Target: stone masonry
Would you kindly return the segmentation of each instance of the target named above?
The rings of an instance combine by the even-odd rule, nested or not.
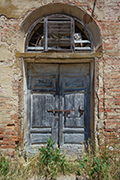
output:
[[[23,139],[25,135],[24,129],[26,125],[24,122],[25,115],[24,112],[24,106],[25,100],[23,100],[23,59],[16,56],[17,51],[18,52],[24,53],[24,47],[21,42],[21,35],[19,30],[22,24],[27,16],[38,8],[44,6],[48,4],[61,3],[79,7],[85,12],[90,15],[92,11],[94,0],[27,0],[20,0],[22,1],[11,0],[7,1],[3,0],[0,4],[0,148],[7,154],[13,156],[16,148],[23,145]],[[95,74],[94,81],[95,79],[94,98],[94,134],[101,129],[105,130],[105,134],[106,138],[110,138],[110,132],[115,131],[120,132],[120,0],[97,0],[93,17],[99,28],[102,40],[102,47],[97,50],[102,54],[99,58],[95,58]],[[24,33],[24,38],[26,35]]]

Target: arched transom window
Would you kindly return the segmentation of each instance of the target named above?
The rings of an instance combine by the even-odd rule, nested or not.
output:
[[[26,40],[25,51],[28,52],[39,51],[37,52],[56,51],[74,52],[77,51],[91,51],[92,47],[91,46],[91,42],[89,34],[84,25],[84,24],[75,18],[71,17],[67,15],[61,14],[53,14],[39,19],[31,26],[31,27],[28,32]]]

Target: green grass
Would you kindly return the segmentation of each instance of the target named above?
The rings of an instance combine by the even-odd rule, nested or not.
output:
[[[4,154],[0,152],[0,180],[26,180],[30,178],[31,177],[40,177],[38,176],[46,177],[49,179],[56,179],[57,176],[62,174],[66,175],[69,174],[76,174],[76,176],[81,176],[89,178],[87,179],[108,180],[120,180],[120,165],[119,167],[120,161],[119,157],[120,139],[118,134],[113,140],[113,141],[108,144],[104,142],[101,143],[100,147],[94,149],[94,151],[91,150],[91,144],[89,147],[87,152],[83,152],[81,158],[82,159],[72,160],[67,160],[67,159],[61,152],[59,148],[54,148],[54,143],[51,138],[48,141],[47,146],[42,146],[44,147],[39,148],[39,153],[37,154],[33,157],[25,159],[21,156],[16,155],[13,159],[9,157],[4,156]]]
[[[111,135],[111,139],[110,137],[109,141],[105,139],[105,135],[104,137],[102,133],[100,136],[100,146],[96,148],[94,148],[94,152],[92,149],[91,151],[91,145],[89,145],[88,151],[83,153],[81,159],[79,159],[79,167],[76,172],[76,174],[80,176],[81,175],[89,176],[90,179],[105,180],[120,180],[120,141],[120,137],[118,134],[114,133],[112,134]]]

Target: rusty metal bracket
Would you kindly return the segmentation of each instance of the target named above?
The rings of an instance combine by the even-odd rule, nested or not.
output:
[[[59,110],[55,109],[57,110],[52,110],[48,109],[47,112],[57,113],[61,113],[64,112],[65,113],[65,117],[68,117],[66,116],[72,112],[70,111],[75,111],[73,110]]]

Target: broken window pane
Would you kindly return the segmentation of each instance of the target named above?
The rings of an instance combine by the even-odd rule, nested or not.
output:
[[[26,51],[40,51],[38,52],[47,51],[72,51],[82,51],[86,50],[87,51],[91,50],[91,45],[87,32],[81,23],[77,20],[69,16],[61,14],[53,14],[39,20],[37,24],[32,28],[31,29],[33,30],[28,33],[26,47]]]

